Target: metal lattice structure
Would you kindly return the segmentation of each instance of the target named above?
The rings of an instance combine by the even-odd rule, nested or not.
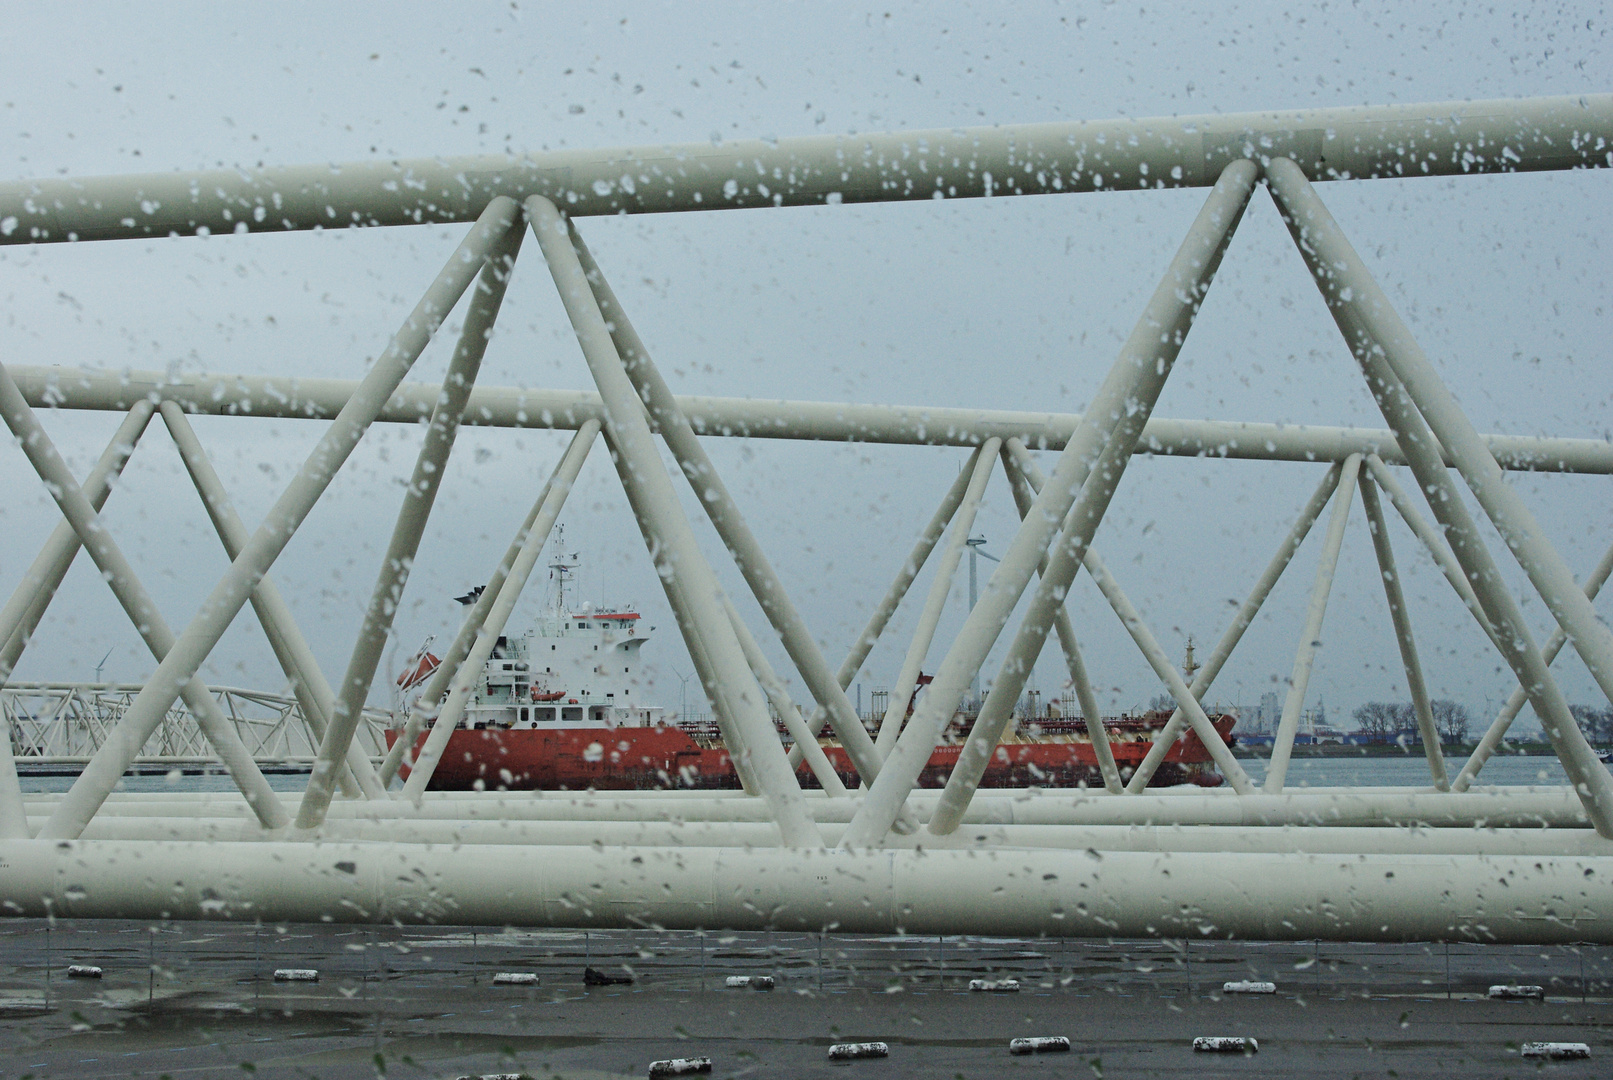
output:
[[[1547,665],[1569,644],[1613,701],[1613,636],[1591,607],[1613,555],[1578,583],[1503,471],[1613,472],[1613,450],[1598,440],[1502,438],[1475,431],[1313,186],[1368,178],[1606,167],[1613,163],[1613,95],[1574,98],[999,128],[479,159],[37,182],[0,187],[7,243],[475,221],[467,236],[363,381],[196,379],[0,368],[0,411],[66,518],[0,616],[0,678],[8,673],[80,545],[89,552],[158,662],[64,796],[25,798],[0,748],[0,856],[8,911],[117,916],[177,915],[515,924],[789,927],[1093,936],[1152,934],[1334,939],[1613,940],[1613,780],[1575,722]],[[588,215],[1189,186],[1208,189],[1205,203],[1087,410],[1080,416],[675,397],[580,233]],[[425,788],[472,687],[514,606],[584,461],[603,434],[746,793],[430,794]],[[726,435],[974,446],[973,454],[838,669],[823,654],[701,444]],[[1334,463],[1190,685],[1091,544],[1133,455],[1146,452]],[[1288,428],[1153,418],[1152,411],[1246,206],[1262,183],[1275,202],[1385,420],[1384,430]],[[353,737],[462,418],[484,424],[556,427],[577,432],[379,769]],[[1349,510],[1358,496],[1366,511],[1428,763],[1428,790],[1288,789],[1287,771]],[[1094,737],[1104,791],[989,793],[975,790],[1037,658],[1055,634],[1086,717],[1098,714],[1063,597],[1084,567],[1177,705],[1142,767],[1123,776],[1104,737]],[[275,560],[372,423],[430,421],[352,657],[338,682],[327,681],[269,576]],[[170,631],[97,514],[114,476],[155,414],[168,426],[233,563],[188,627]],[[1428,550],[1521,687],[1460,769],[1444,761],[1385,522],[1387,500]],[[1257,787],[1212,729],[1200,702],[1305,537],[1327,513],[1323,548],[1267,775]],[[890,702],[907,702],[988,479],[1002,468],[1023,521],[905,728],[894,705],[871,737],[844,691],[927,560],[940,562]],[[320,746],[305,793],[289,806],[267,786],[251,751],[195,674],[238,612],[252,603]],[[528,227],[561,298],[598,392],[552,394],[475,386],[485,344]],[[187,411],[324,418],[321,442],[255,530],[239,521],[186,419]],[[117,781],[181,698],[245,799],[112,796]],[[805,711],[792,702],[700,551],[661,453],[675,457],[813,700]],[[1526,700],[1539,717],[1571,786],[1521,790],[1472,786]],[[33,413],[44,406],[128,411],[123,427],[87,479],[72,477]],[[1211,750],[1228,790],[1156,793],[1144,787],[1173,740],[1191,727]],[[944,790],[914,786],[961,698],[983,673],[992,688]],[[441,388],[403,383],[440,322],[468,292],[464,327]],[[1549,642],[1536,643],[1497,568],[1513,557],[1559,625]],[[829,725],[867,787],[849,792],[822,760],[815,732]],[[430,731],[402,791],[388,790],[416,733]],[[1469,494],[1506,545],[1494,552],[1464,500]],[[792,754],[804,754],[824,791],[802,791]],[[791,753],[777,738],[769,704],[796,736]],[[1006,640],[1006,661],[982,673],[989,651]],[[1045,476],[1028,449],[1057,452]]]
[[[10,732],[13,756],[26,765],[66,767],[84,765],[100,750],[110,732],[114,731],[143,686],[139,684],[11,683],[0,689],[0,715]],[[208,692],[254,760],[262,765],[312,764],[320,745],[296,698],[237,687],[209,686]],[[198,722],[183,702],[176,701],[135,758],[133,766],[200,767],[218,761]],[[356,736],[367,754],[374,756],[385,744],[383,732],[391,715],[367,708]]]

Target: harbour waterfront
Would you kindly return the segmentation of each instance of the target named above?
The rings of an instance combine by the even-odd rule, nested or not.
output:
[[[879,1040],[891,1046],[889,1058],[856,1067],[881,1076],[1174,1076],[1537,1075],[1541,1066],[1519,1056],[1525,1041],[1586,1042],[1593,1059],[1546,1066],[1550,1074],[1595,1076],[1613,1049],[1613,948],[1152,941],[1074,941],[665,931],[552,932],[424,928],[13,920],[0,926],[0,1076],[252,1075],[262,1077],[448,1077],[513,1071],[536,1077],[644,1077],[650,1060],[710,1056],[717,1077],[841,1077],[826,1055],[833,1042]],[[1259,1054],[1207,1061],[1190,1048],[1195,1036],[1252,1036]],[[1068,1036],[1071,1054],[1012,1058],[1009,1038]],[[1500,984],[1539,985],[1542,1001],[1490,1001],[1489,987]],[[764,974],[777,980],[772,993],[725,988],[728,976]],[[1275,996],[1227,995],[1225,982],[1273,981]],[[971,993],[971,979],[1017,980],[1017,993]],[[289,968],[317,970],[316,982],[276,982],[274,972]],[[99,980],[66,979],[69,964],[101,966]],[[536,985],[495,985],[500,972],[531,973]],[[585,968],[633,982],[586,987]]]

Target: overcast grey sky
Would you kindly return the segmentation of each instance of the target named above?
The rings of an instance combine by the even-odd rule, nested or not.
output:
[[[1601,5],[1564,4],[1523,14],[1464,4],[1240,5],[601,5],[217,4],[7,5],[7,61],[0,69],[0,172],[12,179],[677,142],[746,137],[1608,91],[1613,80]],[[1199,190],[589,219],[581,227],[673,386],[688,393],[1078,411],[1100,381],[1204,197]],[[0,248],[0,362],[14,364],[359,377],[465,231],[457,227]],[[1482,431],[1609,438],[1608,173],[1327,184],[1321,192]],[[835,663],[966,455],[945,449],[754,443],[711,445],[711,451]],[[1266,195],[1257,192],[1156,415],[1383,426]],[[1321,466],[1136,460],[1096,542],[1168,650],[1216,639],[1321,474]],[[426,634],[450,635],[458,610],[449,597],[486,577],[565,442],[561,434],[465,431],[399,621],[399,663]],[[332,678],[342,670],[419,439],[416,430],[375,430],[274,570]],[[153,425],[105,516],[177,630],[226,565],[161,425]],[[587,560],[582,589],[594,601],[636,602],[661,629],[645,654],[658,701],[675,707],[687,660],[608,462],[595,457],[563,520]],[[1355,508],[1311,692],[1338,718],[1363,701],[1406,696],[1362,512]],[[153,666],[87,561],[76,567],[16,678],[88,679],[106,653],[106,678],[141,680]],[[1511,691],[1499,664],[1405,529],[1394,528],[1432,689],[1483,712]],[[587,388],[588,375],[547,275],[528,244],[482,373],[483,384]],[[197,420],[196,426],[249,523],[268,506],[320,433],[316,423]],[[1310,540],[1209,697],[1239,702],[1284,689],[1320,537]],[[1613,537],[1608,478],[1514,477],[1573,570],[1583,573]],[[1071,603],[1105,709],[1139,706],[1160,689],[1090,583],[1080,580]],[[8,595],[54,523],[54,509],[18,449],[0,445],[0,591]],[[207,665],[208,680],[276,690],[284,683],[248,612]],[[81,474],[118,421],[101,414],[45,418]],[[892,680],[920,598],[914,597],[861,678],[865,693]],[[997,476],[977,528],[1000,550],[1014,530],[1013,502]],[[1594,686],[1571,651],[1559,664],[1570,701],[1593,701]],[[963,578],[926,668],[933,669],[965,609]],[[438,343],[410,379],[440,380],[448,349]],[[1049,653],[1037,684],[1056,693],[1063,678]],[[515,621],[523,625],[542,598],[540,581]],[[1544,636],[1547,616],[1538,600],[1526,606]],[[1527,585],[1497,544],[1520,598]],[[697,519],[715,563],[721,547]]]

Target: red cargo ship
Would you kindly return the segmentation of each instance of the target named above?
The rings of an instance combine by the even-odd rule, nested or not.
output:
[[[652,631],[632,609],[572,611],[565,601],[565,586],[576,565],[574,556],[560,556],[550,566],[556,600],[538,626],[522,637],[500,639],[428,785],[434,790],[599,790],[740,787],[736,773],[715,723],[666,719],[663,709],[638,702],[637,654]],[[1064,717],[1055,705],[1030,707],[999,745],[981,783],[985,787],[1054,787],[1101,786],[1101,778],[1085,720]],[[1118,765],[1126,777],[1140,763],[1171,713],[1158,710],[1103,721]],[[1222,784],[1205,746],[1191,730],[1175,742],[1149,783],[1153,786]],[[959,712],[919,778],[921,787],[943,787],[973,722],[973,715]],[[422,649],[398,680],[406,695],[436,669],[437,658]],[[848,755],[835,739],[819,739],[826,755],[848,788],[860,782]],[[1209,717],[1221,738],[1230,744],[1235,715],[1214,713]],[[797,772],[804,788],[819,786],[804,763]],[[385,733],[389,748],[401,734],[401,723]]]

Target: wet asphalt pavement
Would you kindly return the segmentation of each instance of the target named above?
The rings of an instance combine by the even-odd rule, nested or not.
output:
[[[958,1077],[1603,1076],[1613,1061],[1613,948],[1124,941],[1071,941],[634,931],[574,932],[401,928],[0,920],[0,1077],[430,1077],[522,1072],[533,1077],[646,1077],[652,1059],[709,1056],[716,1077],[831,1077],[837,1080]],[[1592,1059],[1542,1064],[1519,1056],[1522,1042],[1586,1042]],[[1194,1053],[1194,1037],[1251,1035],[1260,1047],[1253,1056]],[[834,1065],[827,1057],[832,1042],[887,1042],[889,1057]],[[1007,1052],[1011,1037],[1066,1035],[1072,1052],[1021,1057]],[[1546,1001],[1502,1002],[1484,996],[1497,983],[1541,985]],[[1226,980],[1273,980],[1275,997],[1240,997],[1221,992]],[[778,981],[772,992],[725,989],[725,976],[768,973]],[[1019,979],[1018,994],[969,992],[973,978]],[[273,981],[276,968],[316,968],[317,983]],[[586,968],[634,980],[630,985],[584,987]],[[537,986],[493,984],[499,972],[534,972]],[[101,966],[101,980],[67,979],[72,963]]]

